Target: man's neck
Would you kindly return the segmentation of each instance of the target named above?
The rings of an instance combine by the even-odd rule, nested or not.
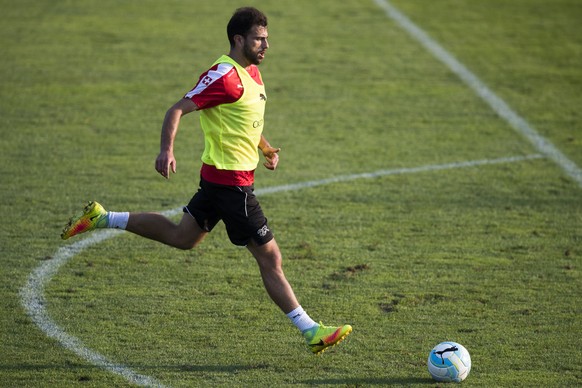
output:
[[[237,62],[238,64],[244,68],[246,68],[252,64],[240,53],[234,50],[231,50],[228,55],[231,58]]]

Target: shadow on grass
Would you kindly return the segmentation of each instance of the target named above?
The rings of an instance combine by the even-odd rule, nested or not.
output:
[[[244,365],[240,364],[230,365],[146,365],[132,364],[123,366],[130,368],[137,372],[139,371],[154,370],[158,369],[162,370],[188,372],[207,372],[230,373],[236,373],[242,371],[262,369],[266,369],[270,367],[265,364],[258,364]],[[104,370],[101,366],[86,364],[81,364],[66,362],[61,364],[46,364],[42,365],[34,364],[17,364],[13,365],[5,364],[0,364],[0,371],[37,370],[71,370],[75,369],[86,370]]]
[[[367,385],[406,385],[421,384],[434,385],[435,381],[429,378],[396,378],[349,378],[343,379],[339,378],[335,379],[318,379],[298,381],[296,383],[300,384],[311,385],[358,385],[362,384]]]
[[[330,378],[295,380],[293,384],[316,385],[387,385],[415,385],[420,384],[433,385],[435,382],[431,378],[407,377],[378,377],[374,378]],[[146,365],[132,364],[126,366],[136,371],[159,370],[182,372],[203,373],[211,372],[233,374],[244,371],[263,369],[268,369],[270,366],[266,364],[254,364],[246,365],[240,364],[226,365]],[[66,362],[61,364],[45,364],[41,365],[35,364],[4,364],[0,365],[0,371],[55,370],[83,370],[87,371],[96,370],[104,370],[101,367],[94,365],[81,364]],[[79,381],[91,380],[90,376],[81,376]]]
[[[174,369],[179,371],[188,372],[212,372],[233,373],[250,370],[265,369],[269,368],[269,366],[265,364],[254,364],[252,365],[190,365],[168,366],[160,366],[154,368],[168,369],[166,370]]]

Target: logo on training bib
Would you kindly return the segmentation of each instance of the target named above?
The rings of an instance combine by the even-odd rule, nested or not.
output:
[[[263,125],[264,121],[263,119],[255,121],[253,123],[253,128],[257,128]]]

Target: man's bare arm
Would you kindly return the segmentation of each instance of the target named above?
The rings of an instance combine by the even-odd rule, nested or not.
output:
[[[162,125],[160,145],[160,152],[155,163],[155,168],[164,178],[169,179],[170,170],[174,173],[176,173],[176,161],[173,154],[174,140],[178,131],[180,121],[182,116],[191,112],[197,110],[197,106],[191,99],[183,98],[177,102],[167,111]]]

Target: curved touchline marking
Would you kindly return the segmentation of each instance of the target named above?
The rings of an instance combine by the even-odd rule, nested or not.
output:
[[[20,291],[22,305],[35,324],[49,337],[58,341],[62,346],[95,365],[125,378],[128,382],[138,385],[164,387],[161,383],[151,377],[139,374],[127,367],[110,361],[104,356],[86,347],[81,340],[68,334],[55,323],[49,315],[45,308],[44,287],[65,263],[87,248],[123,233],[121,230],[107,229],[93,232],[89,236],[70,245],[59,248],[52,259],[45,261],[30,274],[27,281]],[[339,176],[326,179],[260,189],[256,191],[257,195],[297,190],[335,183],[364,179],[376,178],[385,176],[463,168],[494,164],[511,163],[540,158],[544,156],[537,154],[486,160],[481,160],[435,165],[430,165],[412,168],[404,168],[380,170],[374,172]],[[179,214],[182,210],[181,207],[161,212],[169,217]]]
[[[52,320],[45,308],[44,287],[57,272],[60,267],[73,257],[90,246],[99,243],[120,233],[121,231],[109,229],[95,232],[88,237],[73,244],[58,249],[53,259],[45,261],[30,274],[27,282],[20,292],[23,306],[36,325],[48,336],[56,340],[65,348],[75,353],[80,357],[104,369],[122,376],[131,383],[146,386],[163,386],[151,377],[138,374],[123,365],[115,364],[99,353],[88,348],[77,338],[68,334]]]

